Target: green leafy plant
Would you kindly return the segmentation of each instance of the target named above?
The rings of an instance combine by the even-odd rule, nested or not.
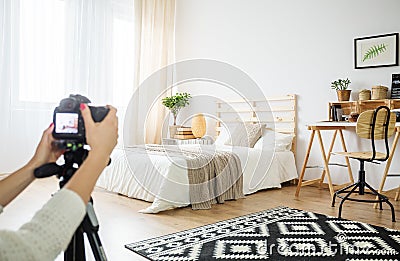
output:
[[[349,85],[352,82],[347,78],[345,79],[339,79],[335,81],[331,82],[331,88],[337,90],[347,90]]]
[[[189,105],[189,100],[191,97],[191,95],[187,93],[176,93],[175,95],[168,97],[163,98],[162,100],[162,104],[168,108],[171,112],[173,114],[174,120],[174,125],[176,125],[176,119],[179,112],[182,108],[188,105]]]
[[[375,45],[368,49],[365,53],[362,61],[364,62],[366,60],[371,59],[386,51],[388,46],[382,43],[383,44],[377,45]]]

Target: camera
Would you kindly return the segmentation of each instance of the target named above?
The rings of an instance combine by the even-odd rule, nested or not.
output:
[[[55,108],[53,116],[54,129],[52,134],[55,139],[86,143],[85,129],[84,125],[84,121],[81,114],[80,107],[81,102],[86,104],[92,102],[86,97],[78,94],[74,95],[71,94],[69,97],[61,100],[59,106]],[[109,108],[102,106],[98,107],[94,106],[88,106],[90,110],[92,117],[95,122],[101,122],[105,117],[109,111]]]

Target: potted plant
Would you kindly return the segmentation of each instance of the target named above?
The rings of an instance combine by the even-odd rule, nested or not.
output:
[[[183,108],[188,105],[189,105],[189,100],[191,97],[191,95],[187,93],[176,93],[175,95],[163,98],[162,100],[162,104],[170,110],[173,115],[174,121],[173,126],[170,126],[170,137],[173,138],[176,132],[176,129],[181,126],[176,126],[176,121],[178,114],[182,108]]]
[[[350,97],[351,90],[348,90],[349,84],[352,82],[347,78],[345,79],[339,79],[332,82],[331,83],[331,88],[336,90],[338,99],[338,101],[349,101]]]

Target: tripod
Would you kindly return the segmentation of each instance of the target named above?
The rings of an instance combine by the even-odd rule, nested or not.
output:
[[[96,261],[106,261],[107,259],[106,255],[98,234],[99,225],[93,206],[93,200],[91,197],[86,209],[86,214],[83,220],[76,230],[64,254],[64,261],[82,261],[86,260],[84,241],[84,237],[83,235],[85,232],[88,239],[94,256]],[[61,189],[74,174],[78,168],[75,166],[80,166],[88,154],[88,150],[84,149],[82,142],[77,144],[73,141],[62,141],[57,144],[58,147],[64,147],[67,149],[64,155],[65,165],[60,166],[55,163],[48,163],[34,170],[35,177],[40,178],[48,177],[57,174],[57,177],[60,179],[59,184]]]

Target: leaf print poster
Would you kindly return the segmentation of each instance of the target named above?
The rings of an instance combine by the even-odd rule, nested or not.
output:
[[[389,34],[358,38],[354,39],[355,57],[355,68],[357,69],[378,67],[397,66],[399,57],[398,58],[399,40],[398,42],[399,34],[394,32],[393,34]]]

